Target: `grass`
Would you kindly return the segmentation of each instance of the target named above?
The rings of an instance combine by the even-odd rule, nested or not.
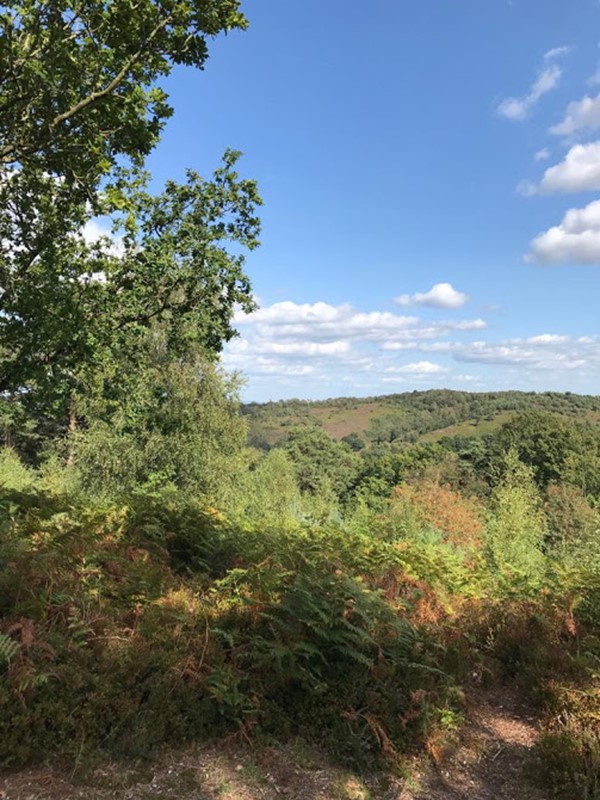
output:
[[[479,422],[473,419],[469,420],[429,432],[419,437],[419,442],[423,443],[432,442],[436,442],[446,437],[483,437],[497,431],[500,427],[514,418],[516,412],[507,411],[496,414],[492,420],[484,420]]]
[[[341,439],[351,433],[364,434],[374,420],[390,412],[390,406],[380,402],[358,402],[354,408],[324,408],[316,407],[311,410],[311,415],[318,419],[322,424],[324,429],[332,438]]]

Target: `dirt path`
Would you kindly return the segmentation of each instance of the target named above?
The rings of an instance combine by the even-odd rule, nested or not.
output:
[[[547,795],[537,786],[536,778],[540,768],[534,753],[534,747],[538,737],[537,720],[532,710],[523,704],[513,692],[495,692],[472,697],[467,720],[456,748],[449,756],[440,759],[436,767],[429,768],[418,778],[419,788],[412,792],[405,790],[397,800],[547,800]]]
[[[535,784],[536,761],[533,751],[537,736],[535,715],[512,693],[488,693],[472,697],[465,725],[457,742],[450,752],[418,770],[409,781],[387,776],[365,779],[326,763],[320,755],[301,743],[287,745],[280,748],[250,748],[232,745],[215,748],[193,748],[178,752],[168,752],[150,766],[127,768],[122,764],[107,764],[90,772],[82,783],[49,768],[37,768],[0,778],[0,800],[161,800],[327,800],[548,800]]]

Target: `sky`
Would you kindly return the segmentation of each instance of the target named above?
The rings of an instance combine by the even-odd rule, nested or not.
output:
[[[187,166],[209,176],[227,146],[243,151],[239,173],[257,179],[263,200],[261,247],[248,256],[246,266],[260,308],[250,316],[235,315],[238,336],[224,348],[223,364],[245,375],[245,401],[373,395],[438,388],[486,391],[509,389],[600,393],[600,3],[596,0],[416,0],[247,0],[243,7],[251,26],[213,41],[205,71],[176,68],[165,84],[175,111],[149,164],[157,188],[168,178],[182,179]]]

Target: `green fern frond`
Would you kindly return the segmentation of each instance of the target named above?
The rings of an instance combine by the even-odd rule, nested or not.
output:
[[[0,633],[0,667],[8,666],[18,653],[20,649],[20,645],[16,640],[9,636]]]

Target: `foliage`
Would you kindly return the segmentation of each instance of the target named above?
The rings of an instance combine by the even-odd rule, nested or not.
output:
[[[382,499],[388,500],[394,487],[401,483],[421,476],[433,465],[439,464],[440,460],[446,458],[447,453],[440,445],[424,444],[394,450],[384,447],[374,447],[362,453],[362,467],[352,489],[352,496],[370,506],[383,509]]]
[[[584,487],[588,491],[597,492],[600,487],[598,480],[600,465],[600,438],[595,430],[576,421],[552,414],[536,411],[530,411],[516,417],[502,427],[497,438],[497,444],[503,452],[514,449],[522,462],[532,467],[537,484],[543,488],[550,483],[567,479],[576,485]]]
[[[260,436],[266,445],[272,446],[282,438],[290,427],[320,422],[329,435],[340,438],[353,433],[365,438],[368,431],[373,435],[373,444],[406,443],[432,441],[441,441],[451,449],[455,438],[463,444],[468,440],[479,440],[493,435],[518,412],[542,411],[570,419],[583,419],[597,423],[600,402],[596,396],[582,396],[571,393],[496,392],[474,393],[445,390],[432,390],[363,398],[342,398],[320,401],[288,400],[261,404],[249,403],[243,409],[249,419],[251,435]]]
[[[341,441],[348,445],[353,451],[358,452],[365,448],[366,444],[362,437],[355,433],[351,433],[346,436],[342,437]]]
[[[47,435],[66,425],[66,415],[75,393],[87,395],[97,390],[114,394],[132,389],[127,379],[135,372],[147,346],[148,336],[160,334],[173,359],[188,357],[200,348],[215,354],[232,335],[231,321],[236,305],[249,311],[253,306],[241,248],[256,248],[259,223],[254,210],[260,202],[254,182],[239,179],[234,167],[239,154],[229,151],[211,181],[190,172],[184,186],[169,182],[161,196],[153,197],[139,189],[132,198],[133,221],[122,241],[118,254],[109,240],[87,245],[81,231],[71,231],[64,246],[39,244],[41,254],[34,270],[23,269],[17,262],[6,267],[10,276],[10,287],[2,294],[3,313],[0,319],[0,342],[4,355],[0,385],[33,414]],[[15,259],[25,258],[26,250],[14,240],[17,250]]]
[[[84,752],[147,756],[157,745],[231,735],[277,739],[299,733],[343,761],[370,765],[429,747],[459,725],[462,690],[471,681],[511,679],[548,709],[541,752],[548,775],[577,798],[599,796],[600,550],[599,538],[600,468],[599,399],[568,394],[416,392],[377,398],[250,405],[239,415],[238,378],[221,373],[216,357],[233,332],[234,312],[254,309],[243,253],[259,245],[258,187],[235,172],[239,153],[229,150],[210,180],[190,171],[184,184],[168,181],[162,194],[150,195],[143,166],[172,110],[160,82],[176,64],[204,66],[209,36],[247,25],[236,0],[112,0],[72,4],[23,1],[0,8],[0,424],[5,447],[0,452],[0,760],[9,766],[60,755],[78,762]],[[83,227],[103,215],[113,233],[91,242]]]
[[[101,177],[111,173],[123,155],[138,163],[155,145],[162,126],[171,113],[164,90],[157,87],[156,80],[168,74],[175,63],[202,67],[208,55],[206,39],[228,29],[246,26],[237,0],[195,0],[165,5],[149,0],[135,6],[121,0],[112,3],[96,0],[83,4],[66,2],[46,4],[23,0],[3,7],[0,19],[0,70],[2,93],[0,100],[0,163],[5,168],[16,164],[24,174],[47,174],[62,177],[72,190],[89,200]]]
[[[595,703],[600,647],[600,562],[562,558],[563,549],[549,547],[532,472],[509,452],[504,477],[491,496],[485,533],[481,533],[481,503],[425,478],[412,480],[380,511],[359,503],[341,523],[301,524],[305,498],[300,494],[290,456],[279,447],[266,454],[247,450],[240,454],[237,477],[223,498],[225,514],[184,490],[156,482],[134,486],[119,506],[93,498],[79,488],[64,495],[69,470],[51,458],[43,471],[24,468],[10,450],[5,456],[8,479],[0,489],[0,756],[6,764],[20,764],[58,752],[75,760],[84,752],[147,755],[160,743],[196,740],[228,734],[281,739],[299,733],[345,763],[372,764],[380,758],[396,764],[400,755],[435,745],[460,718],[462,689],[472,681],[512,680],[551,710],[540,752],[550,774],[583,796],[593,797],[596,752]],[[554,525],[583,499],[570,487],[564,495],[549,487],[545,504],[553,502]],[[489,560],[478,554],[479,535],[484,537]]]
[[[4,557],[12,541],[11,569],[0,569],[0,632],[8,668],[0,676],[0,736],[2,760],[15,763],[57,750],[73,754],[83,746],[139,755],[161,741],[188,739],[230,729],[251,733],[270,732],[283,736],[292,726],[333,749],[340,758],[361,759],[383,752],[389,758],[425,735],[436,704],[444,698],[449,679],[437,668],[437,650],[426,628],[413,622],[410,554],[356,533],[299,529],[287,533],[231,527],[197,504],[147,495],[127,508],[96,511],[56,504],[41,494],[31,494],[22,510],[8,510],[0,547]],[[423,569],[428,557],[424,552],[414,561]]]
[[[31,487],[36,481],[36,477],[34,472],[23,465],[15,451],[11,448],[4,447],[0,451],[0,485],[4,488],[20,491]]]
[[[288,455],[282,449],[274,449],[263,455],[251,450],[247,455],[249,462],[245,471],[239,471],[229,491],[223,498],[223,506],[229,516],[238,520],[248,522],[254,525],[263,525],[270,528],[295,526],[305,504],[298,487],[294,465]]]
[[[282,446],[294,464],[299,485],[301,490],[315,494],[330,490],[336,497],[341,497],[351,484],[357,475],[360,463],[358,458],[347,445],[334,440],[318,427],[293,428],[286,443]]]
[[[399,505],[412,506],[417,519],[421,521],[421,527],[430,527],[440,534],[442,541],[447,542],[456,547],[468,548],[478,548],[481,544],[483,529],[483,510],[475,500],[463,496],[446,485],[440,485],[436,482],[420,481],[412,485],[401,485],[395,490],[391,510]]]
[[[233,482],[241,468],[241,456],[246,434],[245,422],[238,414],[238,384],[234,376],[225,376],[209,361],[201,356],[173,361],[164,337],[155,335],[147,343],[144,359],[123,383],[119,391],[81,399],[78,409],[80,417],[86,424],[71,434],[68,446],[82,485],[88,494],[98,497],[127,497],[140,487],[174,487],[187,494],[202,495],[214,502],[228,491],[229,482]]]
[[[514,569],[531,576],[539,575],[543,567],[543,557],[542,552],[544,529],[544,521],[541,509],[541,501],[533,479],[533,470],[520,463],[516,451],[510,450],[506,457],[504,477],[492,494],[486,529],[486,542],[490,558],[499,570]]]
[[[592,507],[580,489],[567,483],[554,483],[547,487],[544,505],[544,510],[546,521],[546,549],[561,563],[583,559],[593,562],[600,556],[600,520],[597,509]]]
[[[189,170],[185,184],[168,181],[161,195],[149,195],[144,165],[172,111],[160,82],[175,65],[205,66],[209,38],[247,24],[236,0],[186,0],[166,3],[93,0],[84,3],[40,3],[24,0],[0,8],[0,352],[1,417],[7,443],[35,460],[48,439],[74,425],[73,397],[96,389],[99,372],[114,390],[135,367],[148,335],[158,324],[174,358],[186,358],[199,347],[214,355],[233,334],[231,323],[235,306],[249,311],[253,306],[242,250],[256,247],[259,225],[255,207],[261,203],[254,181],[240,179],[234,169],[239,153],[229,150],[210,181]],[[117,238],[92,235],[97,218],[102,216]]]

